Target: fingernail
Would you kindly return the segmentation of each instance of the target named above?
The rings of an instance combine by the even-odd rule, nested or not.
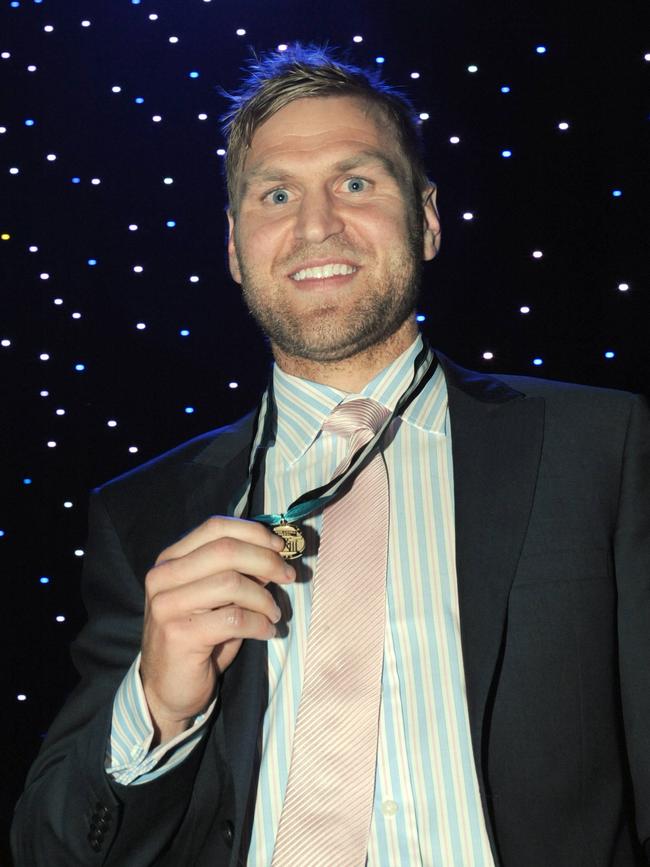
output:
[[[294,567],[289,564],[285,564],[285,573],[287,577],[291,579],[295,579],[296,575],[296,571]]]
[[[281,619],[282,615],[281,609],[276,605],[275,607],[275,611],[273,619],[273,622],[276,623]]]

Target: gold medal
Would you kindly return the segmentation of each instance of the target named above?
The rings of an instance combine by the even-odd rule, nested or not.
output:
[[[299,558],[305,549],[305,540],[300,530],[292,525],[285,522],[272,527],[273,531],[282,538],[285,544],[285,548],[279,552],[282,557],[287,560]]]

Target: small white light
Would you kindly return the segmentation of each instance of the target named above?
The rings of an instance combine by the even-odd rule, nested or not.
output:
[[[282,43],[277,46],[277,50],[281,52],[283,52],[287,50],[289,45]]]
[[[136,224],[129,224],[128,229],[131,231],[137,231],[138,229],[138,225]]]
[[[239,384],[236,381],[232,381],[228,383],[228,387],[231,389],[237,389]]]
[[[92,178],[91,180],[91,184],[93,185],[97,185],[101,184],[101,179],[97,178]]]
[[[46,157],[47,161],[53,162],[54,161],[58,158],[57,157],[55,154],[48,154]]]
[[[172,177],[166,176],[168,177],[163,178],[163,182],[165,185],[169,185],[173,184],[174,181]]]
[[[149,16],[149,20],[153,21],[157,21],[159,17],[158,14],[154,13],[151,13]]]
[[[156,123],[161,122],[162,118],[162,116],[158,115],[153,115],[152,117],[152,121]]]
[[[429,113],[425,112],[421,112],[419,115],[420,120],[422,120],[424,121],[429,119],[430,117]]]
[[[189,278],[189,282],[194,283],[200,282],[199,281],[200,278],[197,275],[191,275]]]
[[[176,36],[173,36],[169,37],[169,42],[173,44],[175,44],[179,42],[179,38]]]
[[[489,351],[487,351],[482,354],[483,359],[487,360],[491,360],[494,358],[494,354]]]
[[[4,348],[7,348],[11,346],[11,342],[10,340],[5,338],[0,341],[0,345]]]
[[[241,36],[247,35],[246,34],[246,30],[243,28],[238,28],[236,31],[236,35]]]
[[[56,409],[55,413],[57,416],[61,416],[65,415],[65,409],[61,408],[57,408],[59,409]]]
[[[541,259],[543,256],[543,252],[539,250],[535,250],[532,254],[533,258],[537,259]]]
[[[220,156],[224,156],[226,154],[226,150],[223,148],[218,148],[216,152],[216,154]]]
[[[451,144],[457,144],[460,142],[460,138],[457,136],[451,136],[449,140]]]
[[[530,311],[530,307],[528,306],[524,306],[520,307],[520,313],[524,314],[528,314]]]
[[[85,19],[81,21],[81,26],[85,28],[91,26],[91,22],[89,20]]]
[[[141,330],[145,330],[146,328],[146,324],[143,322],[138,322],[136,325],[136,329]]]
[[[569,125],[568,123],[563,121],[563,122],[558,123],[558,129],[563,130],[563,131],[569,129]]]
[[[37,71],[37,66],[32,64],[31,64],[27,66],[27,71],[29,72],[33,72]]]
[[[11,175],[15,175],[19,174],[19,169],[16,167],[10,167],[9,172]]]
[[[73,507],[73,503],[70,501],[65,501],[63,504],[64,508],[69,509]]]
[[[128,449],[129,452],[134,454],[138,452],[138,447],[134,446],[130,446]]]
[[[359,35],[355,35],[353,38],[353,42],[358,43],[364,42],[363,41],[363,37]]]
[[[646,53],[644,56],[644,60],[647,62],[650,62],[650,53]]]
[[[65,622],[65,616],[61,615],[57,615],[55,618],[56,622],[61,623]]]
[[[471,73],[476,73],[478,70],[478,66],[474,65],[470,65],[467,67],[467,71]]]
[[[39,359],[42,361],[46,361],[50,360],[50,357],[49,353],[42,353],[39,355]]]
[[[628,283],[621,283],[619,284],[618,285],[618,290],[622,292],[627,292],[630,288]]]
[[[107,426],[110,428],[115,428],[117,425],[117,421],[112,419],[107,421]]]
[[[18,701],[26,701],[27,697],[26,694],[20,693],[19,692],[16,697]]]
[[[9,52],[5,51],[1,53],[0,57],[3,59],[10,59],[11,55]]]
[[[50,274],[46,272],[44,272],[39,275],[39,276],[41,280],[47,280],[50,278]]]
[[[42,397],[48,397],[49,395],[49,391],[45,390],[41,390],[38,394]]]
[[[133,271],[136,273],[142,273],[143,271],[143,266],[137,265],[133,267]]]
[[[33,252],[38,252],[38,247],[34,245],[33,245],[28,248],[29,252],[35,253]]]
[[[72,318],[76,320],[82,319],[81,318],[81,313],[79,312],[73,312],[71,315]]]
[[[45,25],[43,29],[44,29],[44,31],[49,33],[54,31],[54,27],[51,25]]]
[[[475,215],[471,212],[464,212],[462,216],[464,220],[469,221],[473,220]]]
[[[77,557],[81,557],[84,556],[84,550],[82,549],[75,549],[74,551],[74,555]]]
[[[203,121],[208,119],[208,115],[205,113],[201,113],[199,114],[198,115],[198,119]]]
[[[409,75],[413,79],[419,79],[420,77],[420,73],[418,72],[413,72]]]
[[[119,93],[123,90],[122,89],[121,87],[116,85],[117,86],[113,86],[111,89],[113,93]]]
[[[47,442],[47,447],[50,448],[55,448],[57,444],[56,441],[51,440]]]
[[[58,297],[52,300],[55,306],[61,306],[63,303],[63,299]]]
[[[5,134],[7,130],[7,128],[3,126],[0,126],[0,134]]]

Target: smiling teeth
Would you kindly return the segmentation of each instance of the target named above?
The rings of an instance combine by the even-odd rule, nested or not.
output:
[[[330,264],[320,267],[315,267],[304,269],[292,275],[292,279],[299,281],[306,279],[324,279],[334,276],[351,274],[356,272],[357,268],[349,265],[336,263],[337,264]]]

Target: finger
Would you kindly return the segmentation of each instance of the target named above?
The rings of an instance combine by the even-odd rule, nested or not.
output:
[[[156,565],[168,559],[176,559],[185,555],[209,542],[225,537],[233,538],[276,551],[282,550],[284,546],[283,540],[263,524],[253,521],[223,516],[212,516],[185,536],[161,552],[156,561]]]
[[[197,615],[193,623],[194,637],[203,644],[206,649],[213,648],[231,639],[249,639],[268,640],[276,635],[276,627],[269,619],[260,613],[235,606],[229,606]]]
[[[158,593],[151,601],[151,614],[159,622],[166,622],[176,619],[188,619],[193,615],[232,605],[261,614],[273,623],[277,622],[281,616],[281,612],[270,592],[264,587],[244,575],[234,571],[229,571],[205,577]]]

